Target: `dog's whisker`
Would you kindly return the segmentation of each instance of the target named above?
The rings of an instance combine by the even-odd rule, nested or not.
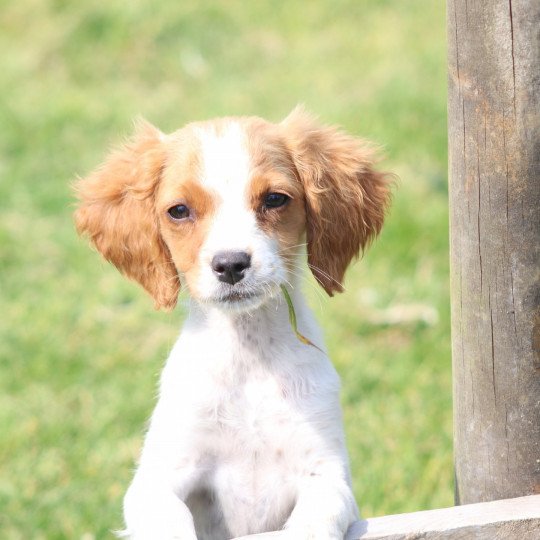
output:
[[[292,269],[290,269],[290,273],[294,276],[300,278],[301,282],[307,284],[310,288],[314,290],[317,299],[319,303],[319,309],[322,309],[322,302],[325,298],[324,294],[318,285],[312,282],[308,277],[303,274],[302,268],[300,272],[296,272]]]
[[[345,290],[343,283],[342,283],[323,270],[319,267],[312,264],[311,265],[308,261],[308,266],[327,279],[334,282],[336,284],[342,289]]]
[[[303,243],[296,244],[291,246],[280,247],[279,251],[280,253],[284,253],[287,251],[297,248],[305,246],[307,246],[307,242],[303,242]]]

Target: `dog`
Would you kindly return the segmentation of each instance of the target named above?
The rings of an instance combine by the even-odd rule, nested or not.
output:
[[[235,117],[192,123],[169,135],[141,120],[133,137],[76,186],[79,204],[75,214],[76,228],[125,275],[141,284],[153,298],[156,308],[174,309],[181,286],[189,291],[189,314],[161,376],[159,399],[152,416],[136,473],[124,499],[125,536],[137,540],[222,540],[259,533],[272,538],[341,540],[358,513],[352,490],[339,401],[340,382],[324,348],[323,337],[299,289],[302,278],[301,260],[307,255],[309,269],[328,296],[341,291],[345,269],[380,232],[390,200],[389,176],[377,170],[373,146],[334,127],[324,126],[299,106],[280,124],[254,117]],[[292,315],[283,293],[284,286],[292,305]]]

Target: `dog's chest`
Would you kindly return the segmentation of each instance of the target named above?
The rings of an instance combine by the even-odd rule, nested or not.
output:
[[[274,460],[273,456],[288,450],[287,463],[295,464],[295,441],[306,440],[306,432],[315,417],[322,413],[326,416],[335,408],[339,383],[335,372],[325,356],[316,349],[300,342],[292,332],[287,319],[279,324],[271,312],[268,318],[253,316],[244,321],[240,327],[228,327],[218,321],[187,325],[173,350],[162,380],[162,400],[168,401],[167,410],[179,415],[177,423],[181,438],[189,440],[186,450],[192,456],[217,464],[238,462],[247,463],[252,458],[258,460],[259,468]]]
[[[290,442],[300,435],[301,423],[297,413],[282,394],[283,389],[275,380],[267,379],[256,382],[252,381],[237,388],[227,401],[220,404],[216,417],[216,429],[211,451],[214,455],[213,468],[210,481],[211,487],[220,502],[224,515],[234,515],[247,521],[240,530],[250,530],[246,523],[252,520],[258,525],[270,520],[270,515],[282,508],[292,504],[294,479],[300,473],[301,463],[298,448]]]
[[[205,539],[223,538],[282,528],[295,502],[300,479],[310,476],[334,433],[332,426],[339,425],[338,378],[327,358],[319,351],[300,342],[292,332],[287,317],[280,323],[272,312],[268,318],[253,316],[244,321],[241,328],[214,321],[188,323],[173,350],[163,375],[160,402],[154,425],[162,412],[167,416],[167,425],[177,428],[171,438],[178,442],[173,467],[178,486],[184,485],[185,474],[193,471],[197,479],[189,488],[188,505],[194,517],[199,537]],[[316,330],[303,323],[302,328],[317,342]]]
[[[241,331],[232,332],[219,328],[210,328],[203,332],[194,332],[189,329],[182,335],[177,346],[179,353],[178,373],[169,379],[185,383],[185,408],[195,413],[197,425],[205,425],[210,432],[218,432],[221,436],[248,437],[254,441],[269,434],[274,434],[276,429],[295,418],[295,413],[304,398],[309,396],[314,375],[313,368],[317,363],[310,348],[298,341],[288,327],[287,338],[279,337],[283,332],[271,330],[264,320],[254,318],[247,321]],[[185,352],[190,352],[191,358],[186,359]]]
[[[285,372],[283,358],[265,357],[271,350],[264,353],[257,349],[246,347],[235,350],[236,357],[225,360],[228,367],[216,361],[211,377],[207,378],[205,388],[193,405],[197,416],[192,434],[195,445],[191,450],[201,458],[200,462],[206,470],[205,488],[212,496],[206,499],[202,514],[215,513],[222,516],[221,523],[233,536],[266,529],[281,528],[290,512],[296,496],[296,479],[303,474],[310,460],[309,446],[314,443],[312,429],[306,419],[303,402],[310,399],[309,385],[304,376]],[[225,359],[227,351],[222,348],[219,354]],[[192,508],[195,514],[199,513],[196,508]],[[295,369],[291,363],[289,370]],[[272,353],[278,356],[279,350]]]
[[[287,378],[287,374],[276,370],[268,370],[250,366],[240,370],[225,382],[221,380],[206,396],[206,403],[200,403],[199,413],[203,416],[204,436],[208,437],[209,451],[219,463],[239,461],[245,464],[251,459],[257,459],[259,468],[263,467],[271,454],[279,454],[283,446],[290,446],[290,438],[294,436],[302,426],[302,401],[309,398],[308,393],[298,386],[296,378]]]

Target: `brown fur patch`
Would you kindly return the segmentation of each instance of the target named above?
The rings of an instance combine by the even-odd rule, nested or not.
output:
[[[156,307],[170,309],[175,306],[180,284],[169,250],[160,236],[154,206],[155,191],[165,162],[165,149],[158,130],[149,124],[141,122],[131,140],[110,155],[103,165],[86,178],[78,182],[76,189],[80,204],[75,214],[75,220],[78,232],[87,235],[98,250],[124,274],[140,283],[154,298]]]
[[[342,282],[345,271],[351,260],[367,247],[380,231],[390,199],[389,175],[374,170],[375,159],[373,149],[364,141],[351,137],[332,127],[322,126],[299,107],[282,122],[281,126],[300,178],[304,186],[307,218],[308,263],[315,277],[329,295],[343,290]]]
[[[160,213],[161,229],[163,237],[169,249],[176,267],[184,276],[192,294],[197,295],[196,284],[199,270],[199,254],[202,246],[212,222],[212,218],[215,208],[215,198],[194,180],[179,181],[175,180],[169,187],[165,181],[164,189],[160,190],[161,209]],[[190,219],[179,222],[172,221],[167,214],[167,209],[178,203],[185,204],[190,210]],[[164,205],[162,201],[168,201]],[[177,198],[172,197],[176,194]],[[164,196],[166,192],[168,196]]]
[[[195,127],[201,124],[191,124],[168,136],[168,150],[167,165],[163,173],[157,196],[156,203],[162,235],[168,247],[176,267],[185,278],[191,293],[197,295],[196,285],[199,269],[199,253],[211,224],[216,205],[216,194],[211,194],[199,182],[202,164],[200,162],[200,141],[194,131]],[[190,210],[190,219],[178,222],[171,220],[166,211],[176,204],[185,204]]]
[[[248,187],[248,194],[250,206],[256,214],[261,229],[278,240],[281,255],[287,263],[292,264],[297,253],[305,231],[304,189],[297,176],[293,159],[277,126],[254,118],[246,127],[248,135],[249,150],[253,166],[252,178]],[[264,198],[268,193],[277,193],[287,194],[291,198],[286,205],[273,209],[263,209]]]

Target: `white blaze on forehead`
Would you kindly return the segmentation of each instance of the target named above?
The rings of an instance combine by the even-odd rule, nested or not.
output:
[[[247,142],[247,135],[239,122],[231,121],[218,130],[212,125],[199,128],[197,133],[201,146],[201,183],[212,193],[216,194],[216,211],[202,250],[202,256],[207,258],[221,250],[239,250],[252,252],[255,240],[258,235],[256,217],[248,202],[248,187],[251,170],[251,162]]]
[[[196,130],[201,144],[201,182],[209,188],[216,191],[222,199],[233,197],[243,197],[250,176],[250,158],[247,146],[246,133],[238,122],[232,121],[217,131],[213,125]]]

